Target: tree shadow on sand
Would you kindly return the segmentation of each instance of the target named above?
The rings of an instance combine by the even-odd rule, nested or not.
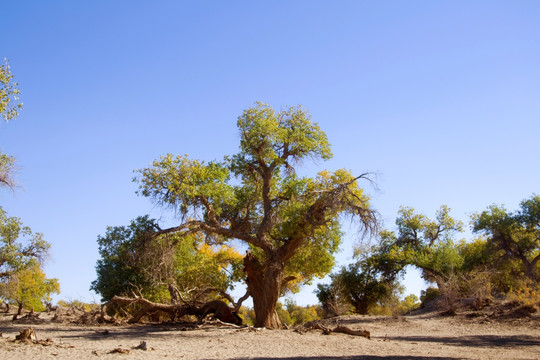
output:
[[[312,356],[284,357],[253,357],[245,358],[247,357],[231,358],[227,360],[231,360],[297,360],[457,360],[462,358],[447,357],[419,356],[398,356],[400,355],[392,356],[383,356],[367,355],[363,356],[359,355],[360,356],[321,356]]]
[[[515,347],[540,346],[540,337],[535,336],[523,335],[500,336],[496,335],[476,335],[472,336],[446,337],[418,336],[392,337],[388,339],[396,341],[419,342],[429,342],[450,345],[473,347],[491,347],[502,346]]]

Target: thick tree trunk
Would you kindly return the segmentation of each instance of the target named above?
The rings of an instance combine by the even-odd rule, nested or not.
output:
[[[262,266],[256,257],[248,251],[244,259],[244,266],[247,276],[247,282],[249,291],[253,299],[254,308],[256,317],[255,324],[256,327],[266,327],[272,329],[278,329],[282,327],[281,322],[276,312],[275,308],[281,292],[281,285],[283,277],[283,266],[277,261],[270,259],[266,268]]]

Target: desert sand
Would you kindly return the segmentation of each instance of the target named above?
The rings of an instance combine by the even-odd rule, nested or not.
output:
[[[449,359],[540,359],[540,319],[539,315],[520,318],[493,320],[485,316],[463,316],[444,317],[436,313],[422,313],[395,318],[379,316],[345,316],[324,320],[324,326],[342,325],[354,329],[371,331],[371,340],[363,337],[337,333],[325,335],[319,330],[304,331],[239,328],[210,324],[198,327],[177,324],[97,325],[76,325],[54,321],[50,314],[40,314],[38,321],[12,321],[11,316],[0,314],[0,359],[131,359],[337,359]],[[37,339],[31,342],[14,341],[22,329],[33,327]],[[136,348],[144,341],[146,350]]]

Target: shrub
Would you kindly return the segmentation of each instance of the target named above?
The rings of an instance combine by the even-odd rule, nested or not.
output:
[[[422,290],[421,293],[420,299],[421,303],[421,307],[423,307],[429,302],[441,295],[439,289],[432,287],[428,287],[426,290]]]
[[[528,307],[534,312],[538,311],[540,307],[540,284],[535,284],[530,281],[523,281],[519,289],[513,289],[509,292],[507,296],[508,300],[513,301],[518,303],[524,307]]]

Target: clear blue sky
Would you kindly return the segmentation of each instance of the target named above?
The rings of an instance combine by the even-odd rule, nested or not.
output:
[[[4,1],[0,23],[0,57],[8,58],[21,89],[25,108],[18,119],[0,126],[0,150],[18,157],[20,191],[0,193],[0,203],[11,216],[18,216],[35,231],[42,232],[52,245],[51,258],[46,267],[47,276],[60,279],[62,290],[60,298],[93,300],[88,288],[95,277],[94,265],[98,257],[96,238],[109,225],[125,225],[136,216],[147,214],[170,221],[170,215],[135,194],[136,186],[131,181],[134,169],[145,167],[162,154],[173,153],[209,160],[237,152],[236,117],[258,100],[279,108],[300,103],[305,106],[329,137],[335,156],[332,161],[304,165],[307,171],[347,168],[358,174],[366,171],[379,172],[378,191],[371,191],[374,207],[380,212],[387,228],[392,228],[399,205],[411,206],[431,217],[442,203],[452,207],[454,216],[468,222],[468,215],[496,202],[514,210],[521,200],[540,192],[540,1],[527,1],[55,1]],[[339,256],[340,265],[349,262],[354,234],[350,232]],[[301,304],[316,302],[309,288],[294,298]],[[418,284],[410,277],[406,283],[413,292]]]

